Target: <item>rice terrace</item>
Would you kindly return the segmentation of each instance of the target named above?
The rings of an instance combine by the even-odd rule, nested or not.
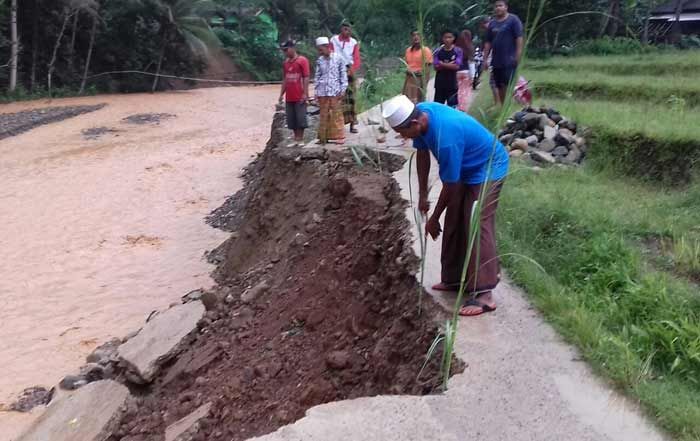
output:
[[[0,441],[361,441],[553,440],[592,441],[700,441],[700,1],[689,0],[555,2],[547,0],[393,1],[181,0],[0,0],[0,392]]]

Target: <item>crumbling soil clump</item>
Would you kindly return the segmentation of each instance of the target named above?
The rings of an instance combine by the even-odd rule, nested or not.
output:
[[[197,440],[241,440],[271,432],[302,417],[308,408],[331,401],[383,394],[428,394],[440,391],[439,352],[420,374],[428,350],[446,316],[429,297],[424,298],[422,314],[418,314],[418,286],[414,275],[419,262],[412,250],[408,226],[398,186],[389,173],[357,166],[348,154],[323,150],[276,148],[273,142],[248,171],[246,189],[210,218],[211,223],[233,230],[231,238],[212,254],[220,263],[216,272],[218,286],[207,293],[198,292],[208,310],[193,341],[159,375],[142,397],[127,409],[121,427],[111,440],[162,440],[167,427],[211,403],[206,417],[198,421]],[[399,159],[382,159],[383,166],[396,167]],[[244,215],[231,216],[232,207]],[[454,371],[461,370],[463,365],[456,361]]]

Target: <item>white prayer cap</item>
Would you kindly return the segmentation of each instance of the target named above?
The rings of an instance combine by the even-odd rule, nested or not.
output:
[[[399,126],[406,122],[413,113],[415,109],[415,105],[406,95],[399,95],[383,103],[383,118],[386,119],[390,126],[394,128]]]
[[[328,37],[318,37],[316,40],[316,46],[319,46],[326,45],[330,44]]]

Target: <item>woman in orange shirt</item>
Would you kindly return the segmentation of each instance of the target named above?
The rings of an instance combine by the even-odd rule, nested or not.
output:
[[[416,31],[411,32],[412,45],[406,49],[405,56],[405,60],[407,67],[406,78],[403,89],[403,93],[416,104],[425,100],[425,93],[430,77],[430,70],[429,68],[432,63],[433,55],[429,47],[422,46],[421,35]]]

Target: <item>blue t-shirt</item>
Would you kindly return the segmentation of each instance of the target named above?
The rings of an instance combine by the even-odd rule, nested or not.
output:
[[[489,180],[492,181],[504,179],[507,175],[509,164],[509,156],[504,146],[498,141],[496,137],[471,116],[442,104],[429,102],[424,102],[417,105],[418,109],[427,114],[429,119],[428,130],[425,134],[414,139],[414,148],[419,149],[429,149],[437,160],[439,164],[439,173],[441,180],[445,183],[481,184]],[[489,164],[491,160],[491,169],[489,174]]]
[[[517,48],[516,39],[523,36],[523,26],[521,21],[515,14],[509,14],[505,20],[500,22],[493,18],[489,23],[485,40],[492,44],[492,60],[491,65],[495,68],[511,68],[517,66],[517,61],[516,56]]]

